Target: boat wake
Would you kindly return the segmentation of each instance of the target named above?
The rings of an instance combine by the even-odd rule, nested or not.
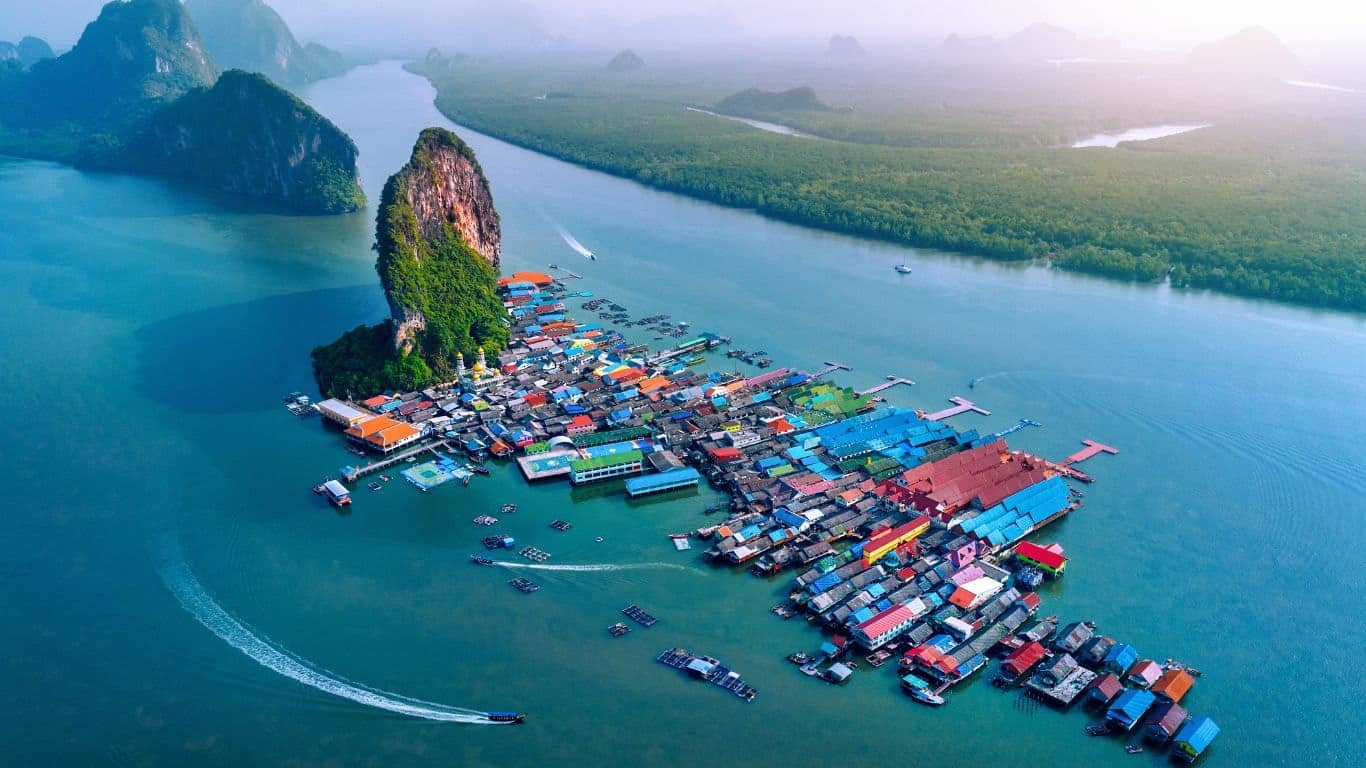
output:
[[[589,259],[595,259],[593,252],[580,243],[575,237],[566,230],[561,227],[556,227],[560,236],[568,246],[580,255]]]
[[[696,568],[673,563],[661,562],[626,564],[562,564],[526,563],[507,561],[496,561],[492,564],[502,567],[551,571],[580,572],[600,572],[657,569],[678,570],[692,572],[699,572]]]
[[[226,643],[268,669],[323,692],[367,706],[425,720],[474,724],[503,724],[489,719],[485,712],[411,698],[349,681],[321,670],[253,631],[223,608],[204,588],[173,541],[165,541],[156,546],[157,570],[165,585],[187,612]]]

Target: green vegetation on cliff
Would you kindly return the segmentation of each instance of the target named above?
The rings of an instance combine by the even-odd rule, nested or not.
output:
[[[232,71],[220,79],[218,66],[205,51],[193,22],[178,0],[131,0],[108,3],[71,51],[54,59],[40,60],[27,72],[8,69],[0,73],[0,153],[70,162],[87,167],[175,176],[214,190],[268,202],[284,210],[301,213],[334,213],[357,210],[365,202],[356,175],[356,148],[347,136],[315,111],[262,76]]]
[[[437,76],[437,107],[458,123],[522,146],[657,187],[823,229],[1007,260],[1040,259],[1059,267],[1125,279],[1155,281],[1170,275],[1173,285],[1366,311],[1366,153],[1349,117],[1311,123],[1261,114],[1255,123],[1229,116],[1229,123],[1164,141],[1085,150],[1023,144],[896,146],[806,140],[780,136],[683,109],[682,104],[707,98],[702,88],[692,94],[672,80],[623,87],[591,73],[558,74],[467,65],[458,76]],[[858,116],[834,112],[773,114],[769,119],[806,131],[869,119],[865,109]],[[899,135],[914,134],[921,123],[938,132],[954,120],[970,123],[975,114],[963,110],[945,117],[935,109],[885,119],[900,122]],[[550,90],[572,93],[563,99],[535,99]]]
[[[366,395],[393,389],[410,389],[454,379],[457,353],[471,360],[479,347],[492,354],[504,348],[508,340],[505,311],[497,294],[496,228],[483,243],[493,254],[479,252],[462,232],[474,219],[492,217],[491,228],[497,225],[486,180],[471,148],[451,132],[433,127],[421,133],[408,164],[386,182],[377,216],[376,245],[379,254],[376,266],[394,317],[382,324],[352,329],[334,343],[313,350],[314,371],[321,391],[330,395]]]
[[[229,70],[210,88],[196,89],[157,111],[123,143],[97,151],[92,149],[77,160],[86,167],[109,167],[183,178],[209,188],[239,196],[272,200],[292,211],[311,213],[339,213],[357,210],[366,202],[355,172],[358,151],[348,136],[310,107],[260,74]]]

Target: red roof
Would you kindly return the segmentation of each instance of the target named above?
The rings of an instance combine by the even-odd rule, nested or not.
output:
[[[1001,666],[1018,675],[1022,674],[1030,669],[1045,656],[1046,650],[1043,645],[1035,640],[1020,647],[1008,654]]]
[[[858,625],[857,629],[870,638],[874,638],[892,629],[898,624],[906,622],[915,618],[915,614],[906,605],[896,605],[881,612],[870,619]]]
[[[1034,592],[1026,592],[1021,596],[1020,601],[1032,612],[1038,609],[1042,599]]]
[[[593,421],[588,415],[576,415],[571,421],[569,426],[576,427],[593,426]]]
[[[709,452],[715,461],[722,462],[734,461],[740,459],[742,455],[739,449],[732,447],[718,447],[709,450]]]
[[[1063,555],[1048,548],[1027,541],[1019,544],[1016,549],[1016,556],[1027,558],[1052,569],[1060,568],[1068,559]]]

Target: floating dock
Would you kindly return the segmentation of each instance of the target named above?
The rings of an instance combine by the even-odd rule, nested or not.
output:
[[[362,467],[348,467],[342,478],[349,483],[354,483],[360,478],[389,468],[405,462],[408,458],[417,456],[427,451],[436,452],[437,448],[450,450],[449,444],[444,440],[437,441],[406,450],[385,459],[368,464]]]
[[[963,414],[969,411],[990,417],[991,412],[960,396],[948,398],[955,406],[925,415],[924,419],[937,421]]]
[[[656,660],[669,667],[683,671],[696,678],[708,682],[729,692],[747,702],[752,701],[757,697],[758,690],[745,683],[740,675],[722,664],[719,660],[705,656],[695,655],[685,649],[675,648],[660,653]]]
[[[904,385],[911,386],[916,383],[911,379],[888,375],[885,383],[881,384],[859,392],[860,395],[873,395],[899,385]]]
[[[638,605],[632,604],[620,612],[643,627],[648,628],[657,623],[658,619],[637,606]]]
[[[1096,442],[1085,438],[1082,442],[1085,448],[1070,455],[1062,461],[1062,464],[1070,466],[1084,461],[1102,453],[1117,455],[1120,451],[1113,447]]]

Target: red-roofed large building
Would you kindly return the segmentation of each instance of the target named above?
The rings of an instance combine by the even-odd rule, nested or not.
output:
[[[911,627],[916,622],[916,614],[906,605],[896,605],[879,613],[872,618],[856,626],[852,632],[855,642],[869,650],[874,650],[889,642]]]
[[[1026,541],[1019,544],[1015,551],[1015,557],[1024,563],[1038,567],[1053,576],[1061,576],[1069,559],[1064,555],[1061,547],[1057,544],[1042,546]]]

